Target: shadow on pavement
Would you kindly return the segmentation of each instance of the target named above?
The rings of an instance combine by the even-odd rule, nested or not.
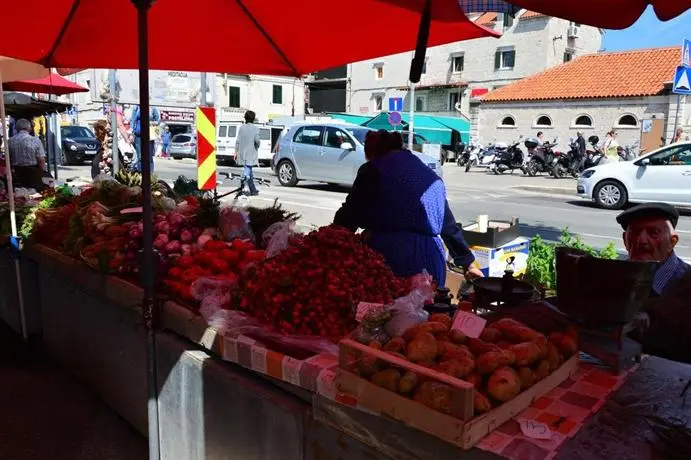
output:
[[[0,459],[15,460],[43,459],[118,460],[146,460],[148,456],[146,440],[88,390],[43,355],[37,346],[27,346],[5,324],[0,322],[0,409]]]

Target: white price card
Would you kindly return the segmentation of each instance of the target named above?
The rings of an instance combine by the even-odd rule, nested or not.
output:
[[[525,436],[535,439],[547,440],[552,437],[552,432],[546,424],[532,420],[520,420],[519,423],[522,431]]]
[[[355,316],[356,321],[361,322],[364,317],[370,312],[382,308],[383,304],[364,302],[360,302],[357,307],[356,312],[356,318]]]
[[[486,320],[470,312],[459,310],[458,309],[451,328],[458,330],[468,337],[473,338],[478,338],[484,329],[487,322]]]

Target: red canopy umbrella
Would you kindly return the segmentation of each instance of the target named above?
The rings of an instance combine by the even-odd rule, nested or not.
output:
[[[35,80],[19,80],[5,83],[3,86],[4,90],[24,92],[52,94],[55,95],[62,95],[81,92],[88,92],[89,89],[73,82],[55,73],[51,74],[43,78]]]

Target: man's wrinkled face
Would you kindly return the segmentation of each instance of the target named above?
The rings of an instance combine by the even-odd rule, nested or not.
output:
[[[630,260],[639,261],[649,261],[662,262],[668,258],[671,254],[678,241],[678,236],[674,231],[669,221],[663,218],[650,218],[638,220],[629,225],[623,235],[624,243],[629,255]]]

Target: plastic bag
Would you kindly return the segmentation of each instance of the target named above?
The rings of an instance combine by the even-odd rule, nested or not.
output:
[[[265,258],[270,258],[277,255],[288,247],[291,238],[295,233],[295,223],[292,221],[276,222],[269,226],[261,236],[266,248],[266,253]]]
[[[249,215],[246,210],[233,207],[226,207],[221,209],[219,220],[219,228],[223,238],[227,241],[231,241],[234,239],[244,239],[254,241],[254,236],[251,229],[249,221]]]
[[[203,277],[196,280],[191,286],[191,293],[194,298],[200,302],[200,313],[208,324],[215,327],[219,327],[219,316],[223,316],[222,312],[229,307],[231,299],[231,290],[237,283],[227,279],[220,279]]]
[[[435,291],[433,280],[431,276],[425,271],[424,272],[411,278],[411,292],[405,296],[396,299],[394,303],[389,309],[392,314],[392,318],[384,327],[387,333],[392,337],[401,336],[409,328],[427,320],[429,315],[424,309],[425,304],[434,299]]]

